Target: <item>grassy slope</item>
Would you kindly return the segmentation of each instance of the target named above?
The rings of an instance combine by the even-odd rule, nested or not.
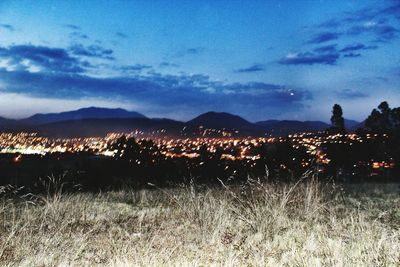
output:
[[[268,184],[255,184],[240,188],[187,188],[145,191],[124,190],[99,194],[79,193],[67,195],[54,194],[31,203],[27,201],[18,202],[4,199],[0,201],[0,266],[6,266],[129,266],[133,265],[146,266],[172,265],[187,266],[236,266],[240,265],[253,266],[397,266],[400,262],[400,198],[398,186],[372,185],[356,189],[348,188],[343,191],[316,183],[309,182],[296,185]]]

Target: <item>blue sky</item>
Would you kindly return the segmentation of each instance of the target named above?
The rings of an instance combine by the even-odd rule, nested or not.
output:
[[[400,106],[400,1],[163,1],[12,1],[2,0],[0,6],[0,116],[22,118],[37,112],[54,112],[90,106],[120,107],[141,112],[151,117],[166,117],[185,120],[210,110],[231,112],[252,121],[271,119],[329,120],[331,109],[334,103],[342,104],[346,118],[362,120],[384,99],[392,106]]]

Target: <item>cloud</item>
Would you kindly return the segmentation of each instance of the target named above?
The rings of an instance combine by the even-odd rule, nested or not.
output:
[[[75,44],[69,48],[69,51],[73,54],[79,56],[91,57],[96,58],[111,60],[112,60],[116,59],[111,55],[113,54],[113,50],[104,48],[98,45],[92,45],[85,47],[83,45],[79,44]]]
[[[313,36],[308,42],[308,43],[312,44],[316,44],[323,43],[328,41],[335,40],[339,38],[339,33],[333,32],[322,32],[324,33],[319,33]]]
[[[76,31],[72,32],[68,35],[73,39],[79,39],[84,40],[89,39],[89,36],[83,33]]]
[[[353,36],[357,36],[363,34],[371,34],[375,37],[377,41],[388,41],[394,39],[399,31],[399,30],[394,27],[393,26],[381,23],[370,22],[362,25],[357,25],[352,27],[348,29],[347,34],[348,35]]]
[[[340,22],[336,19],[330,19],[326,21],[318,25],[317,24],[317,28],[336,28],[340,26]]]
[[[167,67],[176,68],[181,66],[175,63],[169,62],[161,62],[159,65],[159,67],[164,68],[169,68]]]
[[[377,46],[368,46],[360,43],[357,43],[353,44],[346,46],[339,51],[342,52],[349,52],[361,50],[376,49],[379,47]]]
[[[360,91],[349,89],[344,89],[340,91],[335,92],[337,93],[336,94],[339,98],[346,99],[357,99],[364,98],[368,97],[368,95]]]
[[[337,44],[332,44],[334,45],[328,45],[315,48],[314,51],[320,53],[333,53],[337,52]]]
[[[242,68],[235,71],[235,72],[242,73],[246,73],[257,72],[264,71],[265,69],[265,65],[261,64],[255,64],[251,66],[246,68]]]
[[[319,64],[332,65],[336,64],[337,60],[338,60],[340,55],[336,52],[332,53],[321,53],[306,52],[302,53],[291,53],[286,56],[279,61],[280,64],[289,65],[310,65]]]
[[[148,69],[152,69],[152,66],[148,65],[140,64],[133,64],[135,65],[122,66],[115,68],[118,70],[123,72],[124,73],[130,73],[134,72],[134,73],[143,71],[144,70]]]
[[[347,12],[337,18],[329,19],[322,23],[316,26],[316,28],[326,28],[326,29],[342,27],[347,36],[357,36],[361,34],[369,34],[375,37],[375,41],[387,42],[397,37],[399,30],[396,26],[393,26],[393,23],[399,24],[396,21],[400,20],[400,1],[397,0],[393,1],[385,1],[377,2],[377,4],[352,12]]]
[[[84,66],[88,64],[76,58],[70,56],[67,50],[60,48],[52,48],[43,46],[25,45],[16,45],[6,48],[0,47],[0,59],[5,60],[8,68],[19,70],[41,71],[71,73],[80,73],[84,71]]]
[[[81,27],[78,26],[73,24],[64,24],[63,26],[67,28],[71,29],[75,31],[81,30]]]
[[[204,47],[200,47],[200,46],[198,47],[193,47],[185,49],[179,51],[172,55],[175,57],[179,57],[192,56],[203,54],[206,49]]]
[[[83,33],[81,27],[73,24],[65,24],[61,26],[71,30],[73,30],[69,33],[69,37],[75,40],[85,40],[89,39],[89,36],[87,34]]]
[[[358,43],[361,38],[368,40],[372,43],[380,42],[381,43],[387,43],[396,39],[399,34],[400,30],[397,23],[400,19],[400,1],[382,1],[368,7],[351,12],[347,12],[340,14],[334,18],[329,18],[320,24],[308,27],[317,32],[309,38],[306,44],[313,45],[321,44],[335,40],[339,43],[344,41],[353,40],[353,44],[350,44],[339,49],[336,44],[332,44],[316,47],[307,48],[306,52],[290,53],[279,61],[279,63],[289,65],[305,65],[322,64],[335,65],[342,55],[343,58],[357,58],[362,56],[360,50],[371,50],[380,48],[376,45]]]
[[[128,38],[128,35],[122,32],[116,32],[116,34],[115,35],[120,38],[124,39]]]
[[[393,27],[389,25],[382,25],[380,26],[375,28],[374,31],[374,32],[377,37],[377,41],[386,41],[394,39],[397,35],[399,31],[398,29]]]
[[[282,113],[282,109],[289,111],[298,111],[304,107],[303,102],[312,98],[311,92],[305,90],[265,83],[239,83],[229,84],[213,81],[206,75],[199,74],[195,75],[164,75],[153,72],[147,75],[138,75],[104,78],[98,78],[80,74],[52,73],[32,73],[24,70],[14,71],[8,71],[0,68],[0,82],[4,85],[2,90],[6,93],[15,93],[37,98],[62,99],[75,99],[96,98],[102,100],[111,99],[115,101],[132,101],[150,109],[160,115],[179,110],[181,115],[208,110],[222,110],[235,113],[250,114],[265,114],[269,116]]]
[[[400,1],[397,0],[389,1],[379,1],[375,4],[368,7],[353,11],[354,12],[346,12],[337,18],[329,19],[322,23],[317,26],[317,28],[322,28],[345,27],[351,25],[368,22],[385,22],[392,19],[400,19]]]
[[[354,58],[361,57],[361,54],[359,53],[349,53],[342,55],[347,58]]]
[[[13,26],[9,24],[0,24],[0,28],[2,28],[12,32],[16,30],[15,29],[14,26]]]
[[[390,5],[384,8],[380,11],[381,14],[392,15],[396,17],[398,19],[400,19],[400,1],[396,0],[394,0]]]
[[[378,2],[380,5],[371,6],[351,13],[348,17],[344,18],[344,21],[355,22],[363,21],[368,20],[386,20],[391,18],[395,18],[400,19],[400,1],[396,0],[388,1],[384,1]]]
[[[206,49],[203,47],[196,47],[192,48],[189,48],[185,51],[189,54],[197,54],[201,53]]]
[[[335,64],[341,55],[345,58],[354,58],[361,57],[361,54],[355,52],[362,50],[367,50],[376,49],[379,47],[375,45],[367,45],[360,43],[355,43],[346,46],[339,50],[338,51],[337,44],[322,46],[313,49],[313,52],[300,53],[296,54],[290,54],[280,61],[281,63],[286,64],[331,64],[329,65]]]

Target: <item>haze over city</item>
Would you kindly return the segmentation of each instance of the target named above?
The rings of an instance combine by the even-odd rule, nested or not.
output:
[[[399,55],[400,1],[338,1],[298,1],[228,1],[128,1],[1,1],[0,9],[0,116],[11,118],[24,118],[38,112],[56,112],[91,106],[118,107],[143,113],[150,117],[165,117],[182,120],[187,120],[210,110],[234,113],[250,121],[269,119],[329,120],[332,105],[339,102],[343,108],[345,118],[361,121],[383,100],[388,100],[392,106],[400,105],[399,88],[400,82]]]

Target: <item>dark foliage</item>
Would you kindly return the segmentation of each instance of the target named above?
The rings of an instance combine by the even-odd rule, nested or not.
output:
[[[341,106],[337,104],[336,103],[333,107],[331,120],[332,126],[329,130],[332,133],[345,133],[345,127],[344,123],[343,112]]]

